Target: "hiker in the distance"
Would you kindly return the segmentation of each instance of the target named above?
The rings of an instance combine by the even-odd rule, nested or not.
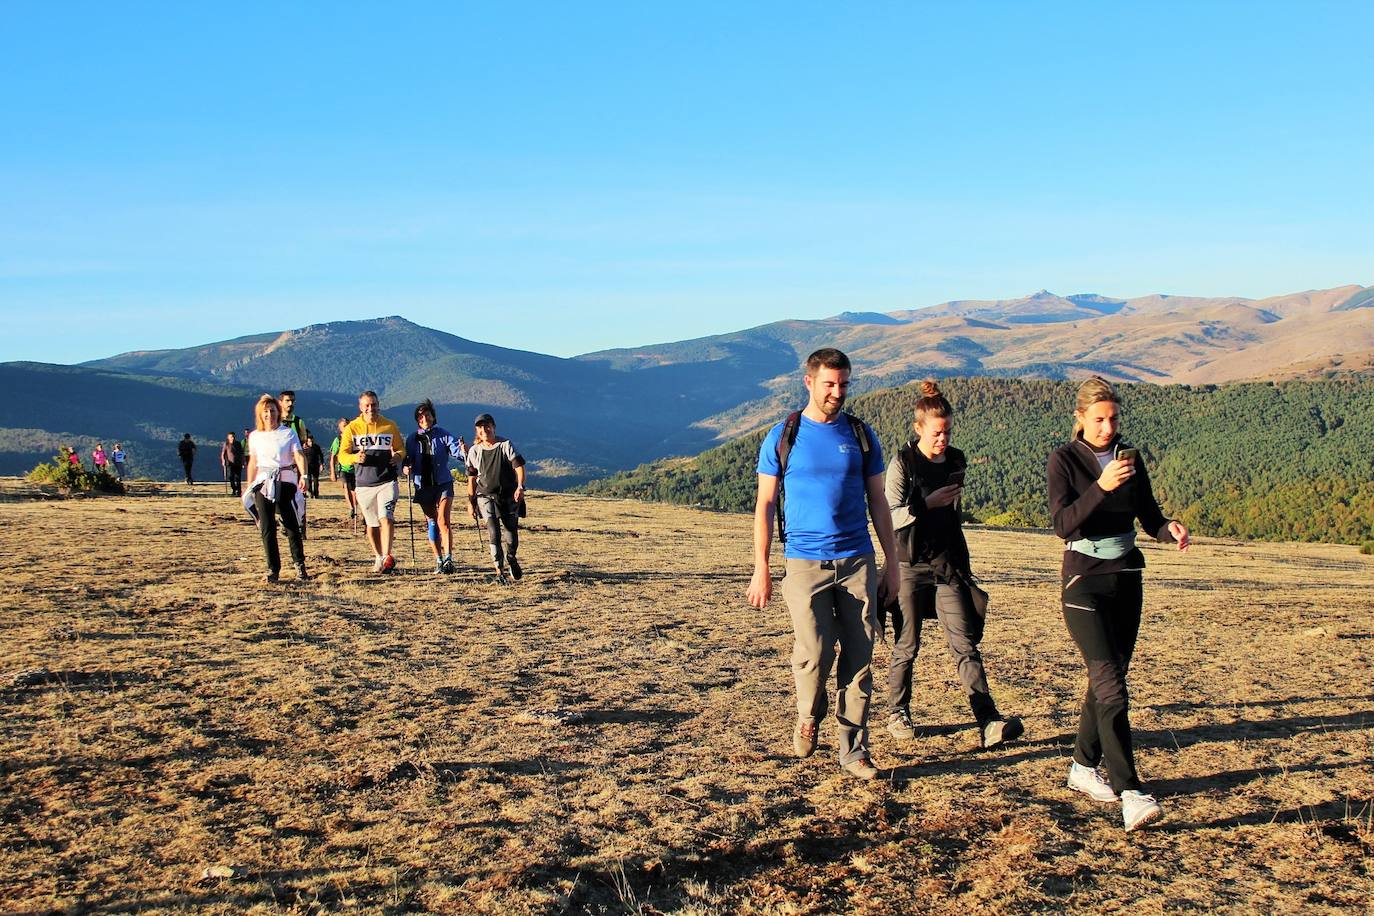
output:
[[[346,432],[349,421],[345,418],[339,418],[337,425],[338,433],[331,444],[331,481],[342,480],[345,497],[350,509],[350,521],[357,518],[357,502],[355,492],[356,480],[353,462],[341,450],[342,443],[346,438]]]
[[[241,496],[241,478],[244,462],[244,456],[243,443],[239,442],[234,431],[228,431],[221,448],[220,459],[224,478],[228,483],[231,494],[235,496]]]
[[[406,439],[407,464],[402,471],[411,478],[413,498],[420,507],[427,521],[428,541],[435,555],[435,573],[452,573],[454,569],[452,558],[451,510],[454,492],[454,479],[449,465],[451,461],[465,462],[467,454],[466,442],[438,426],[434,406],[429,398],[416,407],[414,416],[418,429]]]
[[[950,445],[953,408],[934,381],[925,381],[914,409],[914,437],[901,447],[888,468],[885,492],[895,531],[901,578],[897,604],[890,606],[895,637],[887,675],[888,730],[897,740],[913,740],[916,734],[910,711],[913,666],[919,650],[923,617],[937,618],[976,722],[982,748],[994,748],[1023,734],[1021,720],[1001,716],[990,693],[979,645],[983,634],[987,595],[975,587],[967,543],[963,532],[959,502],[968,465],[964,452]]]
[[[523,515],[526,473],[525,460],[507,438],[497,436],[492,415],[484,413],[474,419],[475,442],[467,450],[468,495],[470,516],[475,520],[482,520],[486,526],[490,553],[498,580],[504,582],[508,568],[511,579],[519,581],[524,573],[517,557],[519,542],[519,517]]]
[[[754,527],[754,572],[746,595],[752,608],[764,609],[773,593],[769,559],[776,513],[782,525],[786,573],[781,589],[790,614],[794,636],[792,663],[798,712],[792,743],[797,757],[809,757],[815,750],[819,723],[826,717],[828,704],[827,680],[832,666],[837,666],[836,716],[840,765],[848,775],[870,781],[879,775],[869,752],[868,718],[872,686],[871,663],[876,627],[877,600],[897,592],[899,580],[891,517],[884,495],[884,462],[878,438],[868,425],[842,410],[852,375],[850,360],[838,349],[824,348],[812,353],[805,363],[806,407],[770,429],[760,448]],[[880,574],[868,528],[870,514],[885,556],[885,568]]]
[[[299,441],[304,445],[308,431],[302,418],[296,415],[294,409],[296,398],[294,390],[283,390],[279,395],[279,400],[282,412],[282,424],[296,432]]]
[[[1135,522],[1158,541],[1176,544],[1181,552],[1190,548],[1189,530],[1180,522],[1165,518],[1154,496],[1140,451],[1123,443],[1119,431],[1122,413],[1120,398],[1107,381],[1095,376],[1078,387],[1072,441],[1053,452],[1047,467],[1049,507],[1056,535],[1064,540],[1060,592],[1064,621],[1087,667],[1088,687],[1082,706],[1067,786],[1100,802],[1121,802],[1124,828],[1129,831],[1159,819],[1163,811],[1153,797],[1145,793],[1136,768],[1128,709],[1127,675],[1142,620],[1144,556],[1135,543]],[[1097,769],[1105,763],[1106,780]]]
[[[309,495],[313,498],[319,498],[319,483],[323,462],[323,453],[320,447],[315,441],[312,433],[307,432],[304,442],[304,451],[307,461],[307,488]]]
[[[122,481],[126,479],[127,474],[126,461],[126,454],[121,443],[116,442],[111,453],[112,460],[118,479]]]
[[[355,494],[366,523],[368,537],[374,552],[373,572],[390,572],[396,566],[392,551],[394,539],[394,510],[398,497],[397,470],[406,457],[404,438],[395,423],[380,413],[378,398],[374,391],[366,390],[359,397],[360,415],[347,425],[341,437],[340,455],[353,463],[356,480]]]
[[[107,472],[108,457],[105,451],[102,443],[98,443],[92,453],[93,469],[97,474]]]
[[[307,581],[301,523],[304,500],[300,496],[300,488],[306,467],[304,455],[294,430],[281,424],[281,410],[277,400],[269,394],[263,394],[255,406],[256,430],[249,436],[247,473],[254,512],[258,523],[267,566],[264,582],[278,582],[281,563],[277,537],[278,520],[286,531],[291,557],[299,581]]]
[[[179,458],[184,468],[185,482],[189,485],[193,485],[193,465],[197,448],[190,433],[186,433],[177,448]]]

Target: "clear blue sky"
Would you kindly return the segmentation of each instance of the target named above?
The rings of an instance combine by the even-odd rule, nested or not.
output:
[[[783,318],[918,307],[956,298],[1009,298],[1045,287],[1060,293],[1266,295],[1374,280],[1374,78],[1368,66],[1374,3],[1296,3],[481,3],[10,3],[0,10],[0,358],[72,362],[134,349],[177,347],[331,320],[396,315],[481,341],[559,355],[719,333]]]

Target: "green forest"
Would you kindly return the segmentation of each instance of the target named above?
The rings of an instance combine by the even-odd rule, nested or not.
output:
[[[1366,379],[1190,386],[1122,385],[1123,437],[1143,452],[1164,511],[1204,536],[1355,543],[1369,540],[1374,529],[1374,380]],[[1070,436],[1076,382],[979,378],[941,380],[941,387],[955,407],[953,444],[966,452],[970,462],[963,505],[969,520],[996,525],[1048,527],[1044,472],[1049,453]],[[764,429],[694,457],[665,459],[580,487],[585,493],[745,511],[752,510],[758,449]],[[912,409],[919,387],[912,384],[855,397],[849,409],[875,427],[887,456],[911,436]]]

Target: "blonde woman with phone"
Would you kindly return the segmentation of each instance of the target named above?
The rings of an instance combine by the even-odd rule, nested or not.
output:
[[[1065,623],[1084,660],[1088,678],[1067,785],[1099,802],[1121,802],[1124,828],[1129,832],[1161,818],[1163,812],[1156,799],[1145,793],[1136,768],[1128,709],[1127,674],[1141,625],[1143,555],[1135,544],[1135,521],[1154,538],[1187,551],[1190,541],[1187,527],[1164,516],[1152,492],[1149,477],[1138,450],[1121,442],[1121,400],[1110,384],[1096,376],[1083,383],[1077,392],[1073,440],[1052,453],[1047,468],[1049,505],[1055,533],[1065,542],[1061,571],[1061,603]]]

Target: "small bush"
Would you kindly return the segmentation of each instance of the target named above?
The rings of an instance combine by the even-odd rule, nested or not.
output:
[[[71,491],[94,491],[118,494],[126,493],[122,482],[105,470],[93,471],[87,469],[79,462],[71,461],[72,449],[63,445],[51,462],[39,464],[28,473],[27,478],[31,483],[52,485]]]
[[[1374,555],[1374,541],[1364,541],[1360,547],[1360,553],[1366,555]]]

